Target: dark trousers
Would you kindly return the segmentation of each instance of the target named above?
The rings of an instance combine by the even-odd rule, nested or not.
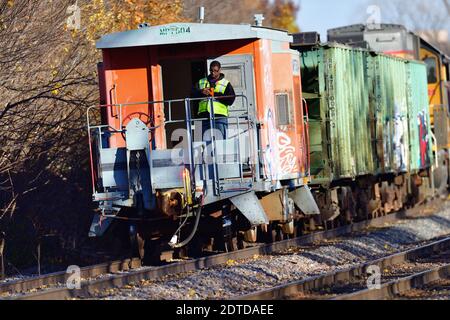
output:
[[[226,140],[227,136],[228,123],[228,119],[225,117],[217,117],[214,121],[214,130],[211,126],[211,120],[202,120],[202,138],[205,143],[207,148],[206,153],[207,157],[206,162],[210,164],[212,163],[212,158],[213,153],[212,146],[211,141],[212,143],[212,136],[214,136],[216,141],[221,140]],[[216,160],[219,163],[223,163],[226,161],[225,157],[227,156],[223,155],[223,160],[221,157],[217,157]],[[224,152],[225,145],[217,145],[216,143],[216,148]]]
[[[224,140],[227,138],[228,120],[226,117],[219,117],[214,119],[214,125],[215,129],[214,134],[216,140]],[[211,121],[207,120],[203,120],[205,121],[202,121],[202,135],[203,141],[208,142],[212,141],[211,140],[212,132],[213,128],[211,128]]]

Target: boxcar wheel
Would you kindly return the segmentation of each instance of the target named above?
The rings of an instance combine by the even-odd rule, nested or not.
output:
[[[229,252],[236,251],[235,238],[230,238],[225,241],[225,252]]]

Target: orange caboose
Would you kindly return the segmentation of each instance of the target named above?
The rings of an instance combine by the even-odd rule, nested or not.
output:
[[[134,209],[136,216],[151,219],[169,217],[176,220],[187,210],[197,217],[196,208],[201,207],[202,214],[226,219],[231,214],[224,207],[237,208],[230,211],[243,216],[248,221],[236,229],[243,231],[254,230],[257,225],[269,225],[273,221],[290,227],[282,229],[288,233],[292,232],[293,211],[300,209],[304,214],[318,214],[318,210],[307,185],[309,181],[309,161],[307,117],[307,107],[302,98],[299,53],[289,48],[292,38],[287,32],[258,26],[190,23],[176,23],[167,25],[143,27],[136,30],[106,35],[96,44],[103,54],[103,63],[99,65],[99,72],[102,106],[90,111],[90,120],[96,109],[100,110],[102,123],[97,125],[89,124],[93,172],[94,200],[98,202],[103,215],[96,218],[91,228],[91,235],[100,235],[108,224],[97,222],[112,219],[116,216],[127,215]],[[200,100],[191,97],[191,89],[199,80],[207,75],[209,65],[212,60],[220,61],[225,76],[233,86],[236,94],[235,102],[229,108],[227,137],[204,141],[200,128],[206,121],[212,123],[214,116],[202,119],[197,116],[197,106]],[[180,236],[172,239],[172,244],[180,243]],[[195,222],[194,230],[202,223]]]

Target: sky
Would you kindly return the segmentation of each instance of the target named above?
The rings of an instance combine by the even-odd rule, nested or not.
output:
[[[297,3],[300,3],[300,11],[297,18],[297,21],[302,31],[318,31],[321,35],[321,40],[326,42],[326,29],[364,22],[366,17],[370,16],[364,12],[367,1],[363,0],[296,0]],[[363,7],[363,12],[359,12],[357,11]]]
[[[382,23],[387,22],[385,18],[389,16],[389,13],[382,10],[387,10],[387,4],[390,0],[293,0],[300,5],[300,11],[297,17],[297,22],[302,31],[318,31],[321,35],[321,40],[326,42],[326,30],[331,28],[349,25],[359,23],[365,23],[370,17],[374,17],[372,13],[367,13],[370,4],[375,4],[379,6],[379,15]],[[423,0],[438,6],[445,12],[445,10],[440,0]],[[409,1],[405,1],[406,6]]]

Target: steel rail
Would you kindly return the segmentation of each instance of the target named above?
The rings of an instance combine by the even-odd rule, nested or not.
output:
[[[405,277],[390,281],[381,285],[379,289],[367,289],[347,294],[340,295],[336,297],[332,298],[332,300],[379,300],[389,298],[394,298],[398,295],[406,292],[412,289],[417,288],[438,280],[445,279],[450,277],[450,264],[445,264],[447,265],[437,267],[429,270],[424,271]]]
[[[79,297],[88,297],[102,290],[106,290],[116,288],[131,283],[137,283],[142,280],[147,280],[156,279],[168,275],[197,270],[223,264],[230,260],[236,260],[249,258],[255,255],[267,255],[273,252],[284,250],[294,247],[311,244],[317,241],[338,237],[355,232],[362,231],[370,227],[381,227],[387,224],[417,216],[419,211],[426,208],[422,206],[418,206],[408,210],[402,210],[398,212],[379,217],[324,231],[315,232],[292,239],[285,240],[269,244],[260,244],[241,250],[180,262],[158,267],[148,267],[138,270],[132,270],[128,273],[108,275],[99,279],[90,281],[82,281],[81,285],[81,289],[69,289],[66,287],[58,287],[31,293],[25,292],[43,286],[64,284],[70,275],[59,273],[56,279],[51,279],[51,275],[47,275],[50,279],[46,280],[37,280],[35,283],[33,279],[24,280],[22,285],[19,280],[12,291],[21,294],[10,297],[2,297],[5,299],[47,299],[51,300],[58,299],[67,299]],[[82,272],[82,278],[86,279],[100,275],[117,272],[118,268],[106,268],[104,265],[103,271],[90,273],[87,266],[85,273]],[[431,204],[438,202],[444,204],[436,200],[431,202]],[[440,206],[437,210],[441,210]]]
[[[7,293],[11,294],[24,292],[43,287],[66,283],[67,279],[70,275],[64,271],[60,271],[43,275],[37,277],[33,277],[0,283],[0,295]],[[127,259],[108,262],[80,268],[80,274],[81,278],[91,278],[103,274],[120,272],[140,267],[141,263],[140,259],[134,258],[136,259]]]
[[[359,279],[366,274],[366,270],[368,266],[378,266],[381,270],[392,265],[399,264],[430,255],[450,248],[450,237],[437,241],[412,249],[397,253],[371,261],[362,263],[351,267],[321,275],[311,277],[286,284],[244,295],[231,298],[231,299],[248,300],[266,300],[285,299],[302,293],[307,298],[309,292],[315,290],[321,289],[328,286],[332,286],[337,283],[350,282],[355,279]],[[395,280],[381,285],[381,289],[366,289],[349,294],[344,294],[331,299],[379,299],[385,296],[387,292],[399,292],[393,289],[398,287],[403,289],[410,288],[407,284],[412,284],[412,281],[408,282],[413,276],[403,278],[406,279],[398,285],[399,280]],[[433,276],[429,279],[434,279],[439,272],[435,270],[431,270]],[[419,276],[425,272],[419,272],[417,283],[420,283],[424,276]]]

